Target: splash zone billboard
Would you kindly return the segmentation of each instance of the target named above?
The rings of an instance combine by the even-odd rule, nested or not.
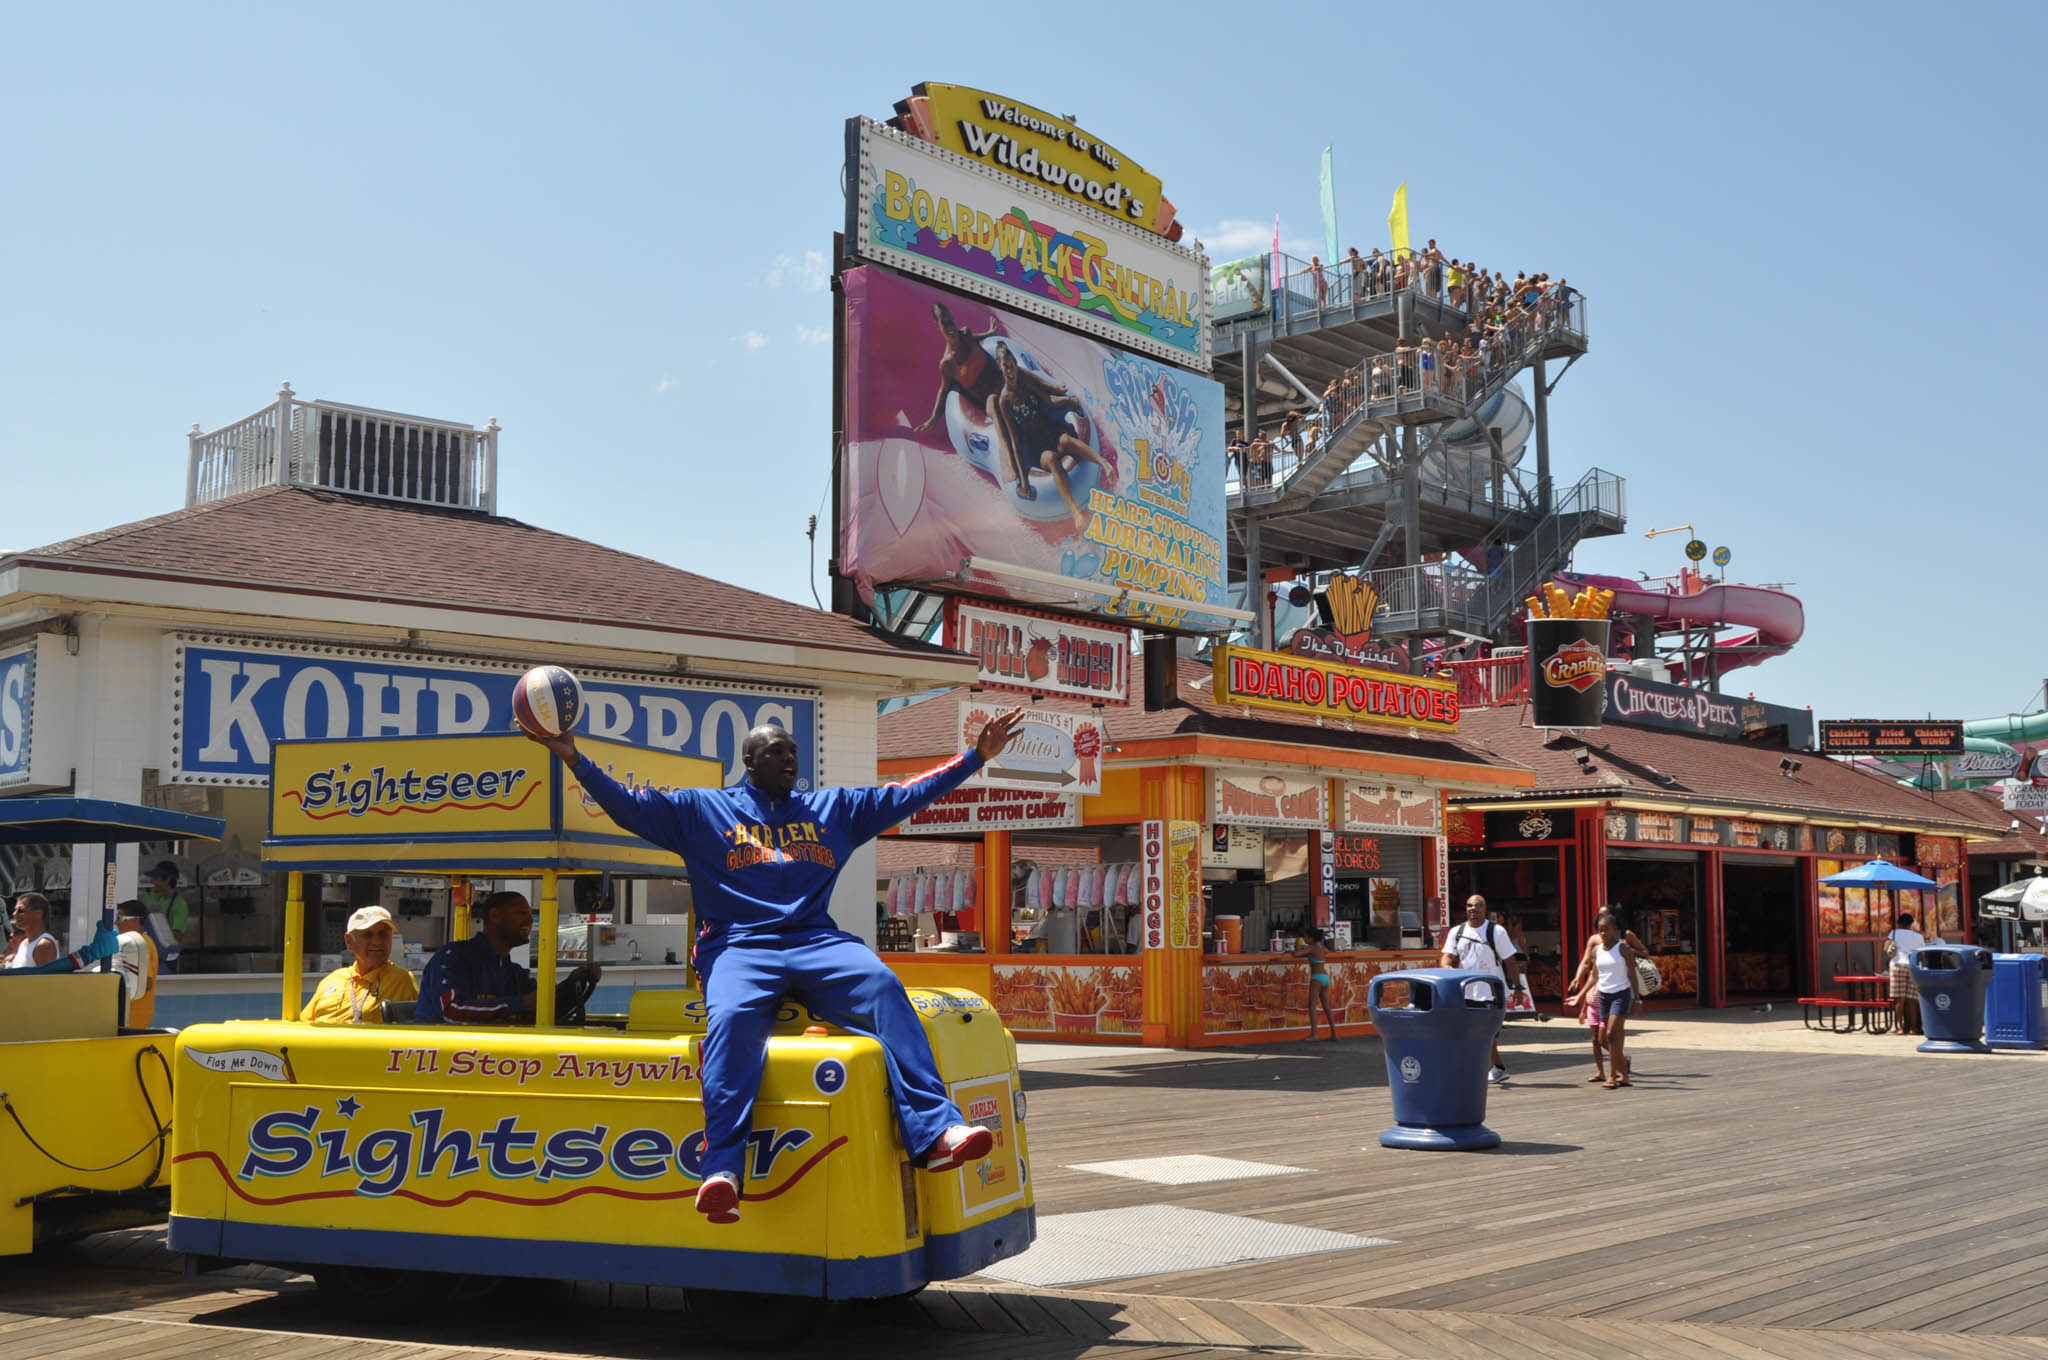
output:
[[[1214,665],[1214,700],[1220,704],[1244,704],[1293,712],[1449,732],[1457,729],[1460,709],[1455,682],[1299,658],[1285,654],[1227,646],[1216,649]]]
[[[841,277],[846,310],[844,445],[840,486],[839,570],[871,600],[877,587],[906,583],[1043,605],[1169,630],[1218,633],[1230,625],[1225,589],[1224,416],[1221,384],[876,268],[859,268]]]

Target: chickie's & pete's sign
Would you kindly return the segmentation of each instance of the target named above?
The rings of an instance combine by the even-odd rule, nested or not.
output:
[[[1294,712],[1441,731],[1456,731],[1460,710],[1455,682],[1224,645],[1216,649],[1214,665],[1214,700],[1219,703],[1239,703]]]

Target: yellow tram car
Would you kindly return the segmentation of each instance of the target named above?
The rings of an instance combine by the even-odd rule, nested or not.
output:
[[[676,874],[681,862],[612,825],[551,753],[518,735],[277,744],[265,861],[290,873],[281,1020],[195,1025],[177,1037],[170,1247],[212,1261],[257,1261],[310,1269],[323,1285],[351,1289],[376,1270],[380,1288],[419,1289],[420,1272],[681,1285],[719,1332],[755,1339],[808,1313],[794,1302],[889,1297],[976,1272],[1029,1246],[1035,1217],[1015,1044],[992,1007],[971,992],[912,991],[940,1068],[965,1116],[996,1134],[989,1157],[947,1173],[915,1170],[899,1138],[879,1043],[829,1028],[788,1002],[768,1046],[738,1224],[712,1224],[693,1210],[703,1147],[699,1086],[705,1007],[695,988],[638,991],[624,1016],[554,1015],[559,877],[576,873]],[[534,1026],[300,1024],[304,873],[424,872],[540,880],[534,947],[538,1014]],[[307,778],[346,768],[373,779],[416,774],[413,789],[467,789],[468,797],[373,806],[369,798],[305,808]],[[706,786],[720,774],[711,763],[588,739],[584,749],[623,783]]]

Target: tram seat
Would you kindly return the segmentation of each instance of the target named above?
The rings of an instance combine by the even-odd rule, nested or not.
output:
[[[405,1024],[414,1022],[418,1001],[398,1001],[383,1001],[382,1012],[385,1023],[392,1024]]]
[[[0,1042],[111,1038],[118,1034],[124,1022],[121,980],[115,973],[96,973],[0,975]]]

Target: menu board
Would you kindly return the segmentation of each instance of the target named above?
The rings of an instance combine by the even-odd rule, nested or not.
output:
[[[1941,933],[1947,938],[1955,940],[1960,938],[1962,927],[1960,903],[1960,868],[1951,866],[1936,869],[1929,875],[1939,884],[1936,892]]]
[[[1843,866],[1839,860],[1821,859],[1816,862],[1817,877],[1823,881],[1818,883],[1819,935],[1844,935],[1844,908],[1841,888],[1828,884],[1824,880],[1841,871]]]
[[[1843,920],[1842,933],[1850,935],[1869,933],[1868,889],[1860,887],[1849,887],[1843,891]]]

